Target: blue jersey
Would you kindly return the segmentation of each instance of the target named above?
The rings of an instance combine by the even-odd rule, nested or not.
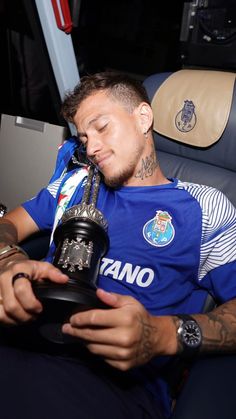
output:
[[[108,232],[111,246],[101,262],[98,280],[98,285],[106,290],[132,296],[140,301],[152,315],[187,313],[198,313],[202,311],[206,293],[210,292],[220,303],[236,297],[236,262],[236,210],[223,194],[217,190],[206,186],[183,182],[173,178],[170,183],[157,186],[108,188],[101,183],[97,206],[103,213],[108,222]],[[65,208],[79,203],[82,197],[87,173],[85,169],[76,169],[69,173],[63,173],[33,199],[23,204],[23,206],[41,229],[47,228],[54,230]],[[152,393],[163,401],[168,397],[161,388],[155,368],[161,360],[154,360],[141,370],[144,378]],[[51,261],[55,248],[53,242],[46,260]],[[150,386],[150,373],[152,369],[153,382]],[[167,413],[167,404],[164,409]]]

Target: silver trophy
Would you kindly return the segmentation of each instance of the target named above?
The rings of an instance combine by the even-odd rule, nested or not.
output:
[[[86,185],[81,203],[70,208],[65,212],[60,223],[56,229],[54,235],[54,241],[56,245],[56,250],[53,264],[69,276],[69,281],[65,285],[53,283],[49,281],[38,282],[34,284],[33,288],[36,295],[43,305],[43,312],[39,317],[37,323],[41,335],[52,342],[61,343],[67,343],[71,339],[61,333],[61,325],[66,322],[72,314],[76,312],[93,308],[108,308],[96,297],[96,283],[101,259],[108,249],[109,243],[109,239],[107,233],[107,222],[102,214],[96,207],[97,200],[100,182],[100,173],[92,166],[90,166]]]

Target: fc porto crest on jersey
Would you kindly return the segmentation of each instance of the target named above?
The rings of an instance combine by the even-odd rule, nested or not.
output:
[[[155,217],[146,223],[143,228],[143,235],[146,241],[152,245],[158,247],[163,247],[169,244],[173,239],[175,235],[175,230],[173,225],[171,221],[173,219],[167,211],[158,210]]]
[[[175,120],[175,124],[178,130],[182,132],[188,132],[192,130],[196,124],[195,106],[193,102],[189,100],[185,100],[183,108],[177,113]]]

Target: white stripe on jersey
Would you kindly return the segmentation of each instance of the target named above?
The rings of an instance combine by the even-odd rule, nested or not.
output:
[[[199,280],[203,279],[206,274],[219,266],[236,260],[236,210],[223,193],[212,187],[179,181],[177,187],[186,190],[197,200],[202,210],[202,229],[200,255],[199,274]]]
[[[71,199],[79,184],[87,177],[88,173],[88,169],[86,168],[80,168],[73,173],[64,183],[60,189],[60,194],[61,192],[63,196],[57,204],[57,207],[55,212],[54,223],[51,235],[50,243],[52,242],[55,229],[62,216],[68,205]],[[62,178],[60,178],[60,184],[62,184]]]
[[[63,173],[59,178],[52,183],[47,186],[47,189],[51,195],[55,198],[56,198],[57,194],[58,191],[64,176],[65,176],[65,173]]]

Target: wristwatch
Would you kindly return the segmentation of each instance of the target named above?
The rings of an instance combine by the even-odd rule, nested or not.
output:
[[[178,313],[177,317],[179,318],[179,323],[177,331],[177,338],[181,345],[183,349],[181,355],[184,357],[193,357],[197,355],[199,351],[200,347],[202,343],[202,334],[201,329],[199,325],[196,320],[189,315],[184,314],[179,315]]]

